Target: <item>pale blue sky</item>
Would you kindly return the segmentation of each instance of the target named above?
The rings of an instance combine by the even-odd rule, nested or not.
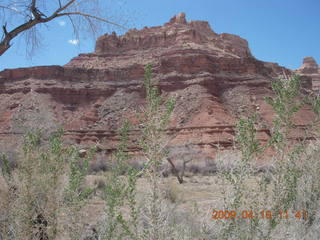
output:
[[[160,1],[140,0],[113,0],[112,12],[116,19],[126,18],[130,23],[126,26],[140,28],[147,26],[161,25],[168,21],[172,16],[180,12],[185,12],[188,20],[204,20],[209,22],[213,30],[218,33],[226,32],[239,35],[248,40],[252,54],[259,60],[274,62],[291,69],[295,69],[300,66],[304,56],[313,56],[319,64],[320,62],[320,0],[196,0],[164,0]],[[46,65],[62,65],[67,63],[71,58],[76,56],[80,53],[93,52],[95,42],[91,39],[80,39],[80,45],[72,33],[70,23],[65,19],[59,19],[42,28],[43,45],[32,59],[25,57],[25,45],[23,41],[15,40],[12,48],[0,57],[0,69]]]

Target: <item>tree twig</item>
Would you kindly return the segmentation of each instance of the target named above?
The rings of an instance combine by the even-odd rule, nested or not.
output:
[[[92,23],[91,19],[93,19],[113,25],[119,27],[123,29],[128,29],[121,25],[103,18],[89,14],[80,11],[70,12],[62,12],[76,2],[76,0],[71,0],[67,2],[64,6],[61,5],[61,1],[59,0],[59,8],[54,11],[49,17],[45,16],[36,6],[38,0],[32,0],[29,8],[33,16],[30,20],[20,25],[12,30],[8,32],[5,24],[2,28],[3,32],[3,36],[0,42],[0,57],[5,52],[11,47],[11,40],[23,32],[33,27],[38,24],[42,23],[46,23],[56,18],[65,16],[69,17],[75,31],[76,31],[76,26],[73,22],[71,16],[80,16],[85,18],[92,29]],[[0,8],[6,9],[17,12],[19,12],[9,7],[5,6],[0,6]],[[23,15],[25,14],[20,13]]]
[[[124,27],[124,26],[108,20],[103,18],[92,15],[77,11],[78,12],[68,12],[57,14],[58,17],[70,15],[75,15],[91,18],[98,20],[102,22],[108,23],[109,24],[114,25],[123,29],[128,30],[128,28]]]

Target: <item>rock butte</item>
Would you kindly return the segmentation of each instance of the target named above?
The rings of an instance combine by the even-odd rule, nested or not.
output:
[[[16,151],[17,143],[21,142],[21,136],[27,129],[39,127],[48,131],[62,125],[65,130],[65,138],[71,142],[79,144],[85,147],[89,144],[99,142],[102,156],[113,151],[117,142],[117,130],[122,120],[128,119],[137,124],[135,113],[144,102],[143,78],[145,65],[149,63],[153,65],[153,76],[164,98],[172,97],[176,98],[176,105],[168,133],[174,136],[170,144],[172,150],[171,157],[175,159],[191,156],[201,164],[206,164],[206,159],[214,157],[218,143],[222,149],[232,148],[234,135],[234,126],[239,117],[258,111],[259,115],[259,139],[264,143],[270,136],[270,124],[272,120],[271,107],[264,102],[263,97],[271,95],[270,82],[276,79],[279,74],[290,74],[294,72],[273,63],[260,61],[254,58],[250,51],[247,41],[238,36],[226,33],[218,34],[211,30],[207,21],[193,21],[187,22],[184,13],[180,13],[163,26],[129,30],[124,36],[118,36],[114,33],[101,36],[97,41],[94,53],[80,54],[64,66],[43,66],[5,70],[0,73],[0,146],[2,151]],[[306,76],[303,80],[304,88],[319,88],[319,67],[312,58],[306,58],[302,66],[297,72]],[[303,126],[313,119],[313,115],[309,108],[305,107],[295,117],[295,121],[300,127],[290,134],[292,138],[302,137]],[[131,131],[132,142],[139,131]],[[132,143],[132,152],[138,151]]]

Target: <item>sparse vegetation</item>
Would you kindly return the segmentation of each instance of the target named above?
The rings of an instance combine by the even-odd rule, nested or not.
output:
[[[206,171],[200,168],[189,158],[182,159],[182,168],[179,177],[184,177],[187,162],[191,171],[197,172],[217,180],[216,186],[209,182],[206,190],[215,193],[220,189],[219,198],[220,205],[213,206],[209,211],[200,206],[190,206],[186,199],[196,192],[187,191],[184,187],[188,183],[180,184],[172,178],[166,182],[162,172],[168,153],[168,138],[164,133],[174,106],[174,100],[169,100],[166,104],[151,80],[151,66],[147,66],[145,75],[146,103],[140,114],[142,136],[139,142],[145,161],[137,167],[130,163],[131,157],[128,147],[130,141],[129,134],[131,127],[126,120],[119,132],[120,142],[108,165],[101,159],[94,159],[98,166],[88,164],[95,150],[88,151],[86,157],[80,157],[78,149],[73,146],[64,148],[61,138],[63,133],[60,129],[50,137],[48,143],[42,141],[39,133],[28,133],[24,139],[23,158],[12,166],[4,154],[1,159],[2,176],[5,180],[7,192],[1,198],[1,208],[0,229],[1,239],[89,239],[168,239],[318,239],[320,235],[320,160],[320,145],[319,138],[320,109],[319,98],[300,97],[300,85],[298,77],[282,78],[272,83],[274,96],[265,99],[273,108],[275,114],[270,141],[263,145],[257,140],[257,119],[255,115],[240,119],[237,125],[235,138],[237,151],[219,152],[216,163],[209,159],[205,162]],[[290,138],[290,130],[296,127],[291,118],[308,100],[317,117],[306,131],[304,138],[298,141]],[[83,209],[93,195],[104,203],[104,212],[97,223],[86,222],[83,216]],[[94,181],[94,189],[85,185],[85,178],[90,167],[93,172],[102,170]],[[255,163],[268,149],[273,155],[267,166],[258,168]],[[212,210],[217,210],[226,216],[226,212],[235,211],[238,217],[234,218],[230,215],[228,219],[221,216],[214,220]]]
[[[83,182],[87,172],[89,159],[93,154],[88,154],[87,158],[80,158],[78,149],[74,147],[64,147],[61,138],[63,134],[63,130],[59,130],[52,134],[47,144],[41,143],[41,135],[39,131],[34,132],[30,132],[24,137],[23,152],[23,157],[19,160],[18,165],[15,169],[11,168],[5,155],[2,156],[2,176],[5,180],[7,191],[7,195],[1,198],[1,210],[0,234],[2,239],[54,239],[61,230],[63,228],[70,230],[75,229],[80,223],[75,224],[71,221],[67,221],[62,224],[58,221],[64,214],[68,220],[74,219],[78,219],[81,208],[91,193],[91,189],[83,188]],[[72,239],[79,239],[75,237]]]
[[[247,211],[249,215],[244,218],[229,219],[221,221],[222,227],[219,239],[315,239],[319,237],[319,232],[314,230],[319,228],[319,217],[317,213],[320,207],[319,196],[316,189],[320,189],[320,180],[312,173],[320,171],[319,159],[313,159],[319,150],[319,139],[311,144],[307,139],[316,132],[307,131],[305,137],[299,141],[290,139],[290,130],[296,127],[291,119],[302,106],[306,98],[301,101],[299,76],[295,76],[288,78],[282,78],[271,84],[276,97],[270,97],[266,99],[276,113],[273,123],[272,135],[269,142],[262,147],[256,139],[255,116],[245,119],[241,119],[237,126],[237,134],[236,139],[241,155],[234,167],[228,171],[221,171],[221,184],[226,184],[232,186],[232,190],[223,192],[225,203],[225,210],[235,210],[239,215],[243,211]],[[267,149],[273,149],[272,167],[259,173],[254,166],[255,161]],[[318,117],[311,127],[319,124]],[[308,218],[303,214],[308,211]],[[252,184],[247,183],[253,180]],[[267,210],[269,215],[265,215]]]

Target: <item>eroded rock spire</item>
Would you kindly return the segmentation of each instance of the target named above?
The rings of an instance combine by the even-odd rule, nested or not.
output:
[[[176,23],[183,24],[187,24],[186,17],[185,13],[183,12],[180,13],[176,15],[170,19],[170,23]]]

